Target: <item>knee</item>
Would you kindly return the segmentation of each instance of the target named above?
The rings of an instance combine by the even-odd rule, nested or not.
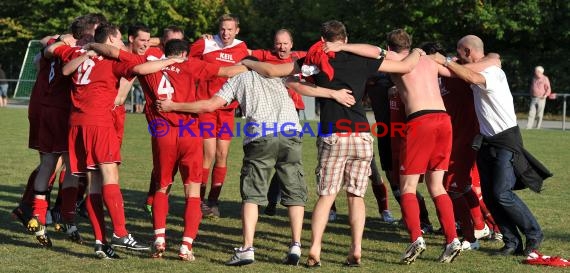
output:
[[[228,150],[226,149],[217,149],[215,153],[216,161],[225,161],[227,158],[228,154]]]
[[[509,191],[495,192],[493,196],[497,203],[501,205],[502,206],[512,206],[514,203],[514,194],[512,191],[508,190]]]

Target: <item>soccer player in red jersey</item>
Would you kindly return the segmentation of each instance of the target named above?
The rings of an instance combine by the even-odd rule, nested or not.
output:
[[[114,115],[117,87],[121,77],[132,78],[130,68],[138,62],[137,58],[125,51],[121,51],[117,59],[112,59],[84,54],[84,50],[63,45],[59,43],[47,48],[46,54],[53,54],[69,64],[63,67],[64,74],[74,72],[72,76],[74,87],[71,98],[72,104],[70,120],[69,146],[71,171],[76,174],[87,173],[89,184],[89,195],[87,199],[87,209],[94,232],[95,238],[95,254],[101,258],[114,258],[118,257],[105,238],[105,227],[103,211],[103,200],[106,205],[112,220],[114,233],[112,237],[111,244],[116,247],[122,247],[135,250],[146,250],[150,248],[137,242],[126,230],[123,199],[119,184],[118,165],[121,161],[119,137],[115,127]],[[95,42],[104,43],[120,48],[124,47],[119,29],[115,26],[110,24],[102,24],[95,30]]]
[[[202,209],[205,216],[219,217],[219,212],[218,201],[221,190],[226,177],[227,167],[227,158],[232,135],[228,131],[233,132],[234,128],[234,119],[235,109],[238,105],[236,100],[228,106],[211,113],[207,113],[199,114],[200,124],[204,129],[209,128],[214,129],[212,134],[204,133],[204,151],[202,177],[201,199],[205,199],[206,187],[209,176],[209,169],[213,161],[215,160],[214,166],[212,172],[212,181],[207,203],[203,202]],[[191,45],[190,52],[191,57],[198,58],[207,62],[217,64],[223,66],[228,66],[236,64],[249,54],[245,42],[235,38],[239,31],[239,19],[235,16],[227,14],[222,16],[218,19],[219,27],[219,34],[215,35],[213,40],[204,39],[200,39]],[[197,99],[208,99],[221,89],[222,85],[226,82],[226,78],[219,77],[214,79],[206,81],[200,81],[198,87]]]

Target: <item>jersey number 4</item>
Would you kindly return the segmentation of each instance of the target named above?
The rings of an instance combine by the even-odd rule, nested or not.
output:
[[[95,62],[91,59],[87,59],[78,67],[77,72],[77,77],[76,84],[81,85],[85,85],[90,83],[90,81],[89,77],[94,66],[95,66]]]
[[[174,92],[174,89],[168,78],[166,74],[163,74],[161,78],[160,82],[158,86],[157,94],[161,97],[161,95],[166,95],[167,100],[168,99],[171,99]]]

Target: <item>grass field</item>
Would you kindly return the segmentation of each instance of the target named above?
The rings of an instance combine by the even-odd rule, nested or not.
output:
[[[242,156],[241,139],[234,139],[228,163],[228,178],[221,196],[221,218],[216,220],[203,219],[194,248],[197,259],[194,263],[179,262],[176,255],[182,231],[182,188],[179,179],[173,186],[167,234],[168,251],[164,259],[158,260],[148,258],[148,254],[120,251],[121,260],[105,261],[96,259],[93,253],[93,239],[87,219],[79,219],[79,227],[87,243],[81,246],[64,240],[64,236],[51,231],[54,247],[49,249],[40,248],[32,235],[24,231],[20,223],[10,219],[10,213],[19,200],[28,176],[38,163],[37,152],[27,149],[28,123],[26,109],[0,109],[0,226],[0,272],[207,272],[288,272],[309,270],[304,268],[279,265],[287,249],[289,234],[286,210],[281,206],[276,217],[261,215],[258,223],[255,243],[256,251],[256,263],[242,268],[230,268],[223,265],[241,241],[239,174]],[[427,235],[428,250],[411,266],[399,265],[399,258],[408,243],[407,235],[404,229],[380,222],[374,198],[370,191],[366,196],[367,218],[363,246],[363,267],[350,271],[373,272],[546,272],[562,270],[520,264],[522,257],[490,257],[489,253],[501,247],[502,243],[483,241],[481,251],[463,253],[453,264],[440,264],[435,261],[441,252],[442,236]],[[545,254],[570,257],[570,234],[566,220],[570,205],[568,198],[570,191],[566,181],[570,171],[567,165],[570,160],[570,133],[550,130],[522,132],[526,147],[550,168],[555,176],[547,181],[542,194],[534,194],[527,190],[518,192],[536,215],[545,233],[545,240],[542,249]],[[128,229],[140,240],[151,242],[152,238],[152,224],[141,209],[148,185],[149,175],[152,167],[149,136],[143,115],[127,114],[126,131],[122,150],[123,163],[120,167],[121,184],[124,195]],[[347,223],[345,198],[338,198],[339,219],[328,226],[324,241],[321,272],[344,272],[349,269],[342,266],[350,243],[350,232]],[[316,156],[315,138],[305,138],[304,143],[304,159],[306,178],[310,194],[305,221],[302,244],[305,255],[308,251],[310,232],[310,216],[316,197],[314,189]],[[395,216],[399,218],[400,212],[396,202],[391,197],[390,204]],[[428,201],[432,222],[437,223],[433,203]],[[420,188],[425,194],[425,186]]]

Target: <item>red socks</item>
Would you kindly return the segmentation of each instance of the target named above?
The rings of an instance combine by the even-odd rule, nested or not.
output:
[[[105,184],[102,188],[103,199],[111,218],[115,236],[122,237],[128,235],[128,231],[126,230],[126,226],[124,212],[124,207],[122,194],[120,190],[120,186],[117,184]]]
[[[484,219],[479,202],[477,195],[471,190],[464,194],[464,196],[466,201],[469,207],[470,212],[473,223],[475,229],[480,230],[484,229],[485,223],[484,224]]]
[[[410,235],[411,242],[414,242],[417,238],[422,236],[420,225],[420,216],[419,205],[418,200],[415,193],[406,193],[401,195],[401,209],[403,218],[407,228]]]
[[[183,240],[183,244],[187,245],[190,250],[192,247],[192,241],[196,238],[198,231],[199,225],[202,218],[201,206],[200,205],[201,202],[199,198],[196,197],[186,198],[185,210]]]
[[[447,244],[451,243],[457,236],[454,216],[453,205],[450,198],[448,194],[442,194],[433,198],[436,209],[437,214],[446,239]]]
[[[388,201],[387,194],[388,194],[386,186],[383,182],[379,184],[372,184],[372,188],[379,210],[380,214],[381,213],[385,210],[389,209],[388,205]]]
[[[36,197],[35,197],[33,201],[33,216],[36,216],[41,225],[46,225],[46,215],[48,207],[48,203],[46,199],[40,199]]]
[[[457,198],[452,199],[454,214],[455,212],[455,219],[458,221],[465,239],[471,242],[475,241],[474,233],[474,229],[471,217],[469,206],[466,200],[463,195]]]
[[[68,187],[60,190],[61,194],[61,204],[60,211],[62,219],[64,223],[73,223],[75,219],[76,209],[76,203],[78,188],[76,187]]]
[[[88,216],[92,226],[95,239],[100,241],[106,244],[105,227],[102,194],[88,194],[86,201],[86,207],[88,214]]]
[[[165,237],[166,221],[168,213],[169,207],[168,195],[157,190],[154,195],[153,212],[153,226],[155,237]]]
[[[208,198],[209,203],[215,203],[218,201],[220,193],[221,193],[222,186],[225,180],[227,171],[227,167],[214,167],[212,171],[212,184]]]

